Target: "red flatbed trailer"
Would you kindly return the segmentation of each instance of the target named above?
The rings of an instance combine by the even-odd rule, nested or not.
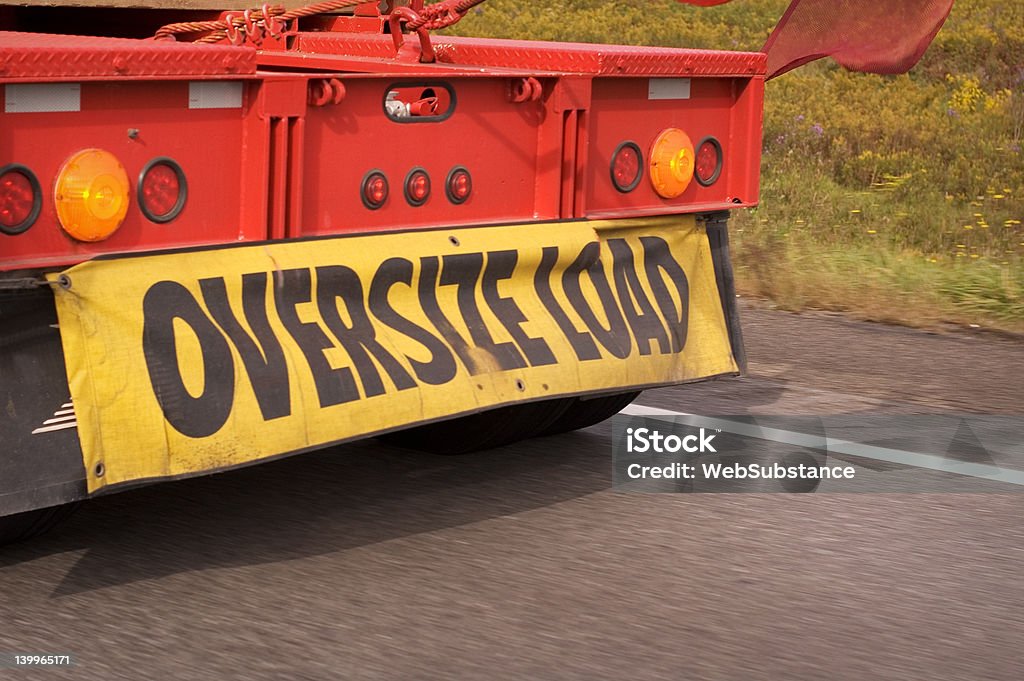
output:
[[[426,31],[466,10],[455,0],[432,6],[337,2],[290,14],[280,7],[240,14],[211,11],[198,0],[196,9],[0,8],[0,405],[0,541],[16,540],[38,531],[72,502],[129,486],[220,471],[372,435],[437,451],[462,452],[590,425],[616,412],[644,388],[738,374],[745,365],[728,254],[727,211],[758,203],[764,54],[440,37]]]

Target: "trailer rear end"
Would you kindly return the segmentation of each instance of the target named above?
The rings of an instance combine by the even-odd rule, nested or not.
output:
[[[0,514],[38,523],[46,509],[130,486],[227,470],[358,438],[377,436],[438,451],[461,452],[589,425],[614,413],[642,389],[738,374],[744,363],[728,254],[727,211],[757,204],[765,61],[763,54],[436,37],[418,24],[417,8],[362,3],[346,14],[218,13],[104,9],[100,17],[136,12],[132,24],[102,36],[104,22],[79,21],[79,35],[39,33],[39,9],[8,12],[0,36],[0,322]],[[172,19],[205,30],[158,30]]]

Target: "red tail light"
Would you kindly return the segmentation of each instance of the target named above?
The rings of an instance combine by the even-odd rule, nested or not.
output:
[[[386,176],[380,171],[371,171],[364,178],[362,183],[361,196],[363,202],[366,207],[372,210],[380,209],[387,200],[389,193],[389,186]]]
[[[429,175],[421,168],[415,168],[407,175],[405,183],[405,197],[409,204],[416,207],[421,206],[426,202],[430,194],[431,185]]]
[[[625,193],[633,191],[640,183],[642,176],[642,152],[636,143],[628,141],[619,145],[614,154],[611,166],[611,177],[613,184],[618,191]]]
[[[722,172],[723,160],[723,153],[721,145],[718,140],[713,137],[707,137],[699,145],[696,153],[695,170],[695,176],[699,184],[703,186],[709,186],[718,180]]]
[[[39,216],[42,200],[41,189],[37,179],[30,169],[18,164],[11,164],[0,168],[0,232],[11,235],[19,234],[30,228]]]
[[[137,191],[139,206],[146,218],[155,223],[167,223],[179,216],[183,209],[187,198],[187,184],[184,172],[178,164],[170,158],[155,158],[148,163],[141,173]]]
[[[454,204],[458,205],[466,202],[472,193],[472,179],[468,170],[458,165],[450,171],[446,181],[446,192],[449,200]]]

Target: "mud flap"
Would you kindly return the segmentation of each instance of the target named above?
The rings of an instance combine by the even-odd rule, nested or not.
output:
[[[703,216],[703,221],[705,225],[712,254],[718,287],[733,354],[741,373],[747,373],[747,360],[740,321],[730,247],[728,228],[729,213],[724,211]]]
[[[0,437],[0,517],[75,501],[86,497],[85,471],[78,436],[76,419],[69,391],[52,292],[47,288],[24,291],[0,292]]]

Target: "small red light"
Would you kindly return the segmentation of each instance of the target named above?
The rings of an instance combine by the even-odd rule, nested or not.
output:
[[[407,177],[405,183],[405,195],[408,202],[413,206],[421,206],[426,202],[429,196],[431,187],[429,177],[425,170],[417,168],[411,171]]]
[[[389,186],[386,177],[379,171],[372,171],[364,177],[362,188],[362,196],[363,202],[366,207],[374,210],[382,207],[388,198],[389,192]]]
[[[371,202],[376,203],[382,203],[387,195],[387,186],[385,180],[380,177],[374,177],[368,185],[368,197]]]
[[[460,167],[456,167],[449,173],[446,184],[446,192],[450,201],[455,204],[461,204],[468,200],[472,192],[472,179],[470,173],[464,168]]]
[[[153,214],[159,216],[165,215],[171,211],[176,203],[180,192],[180,186],[177,176],[172,169],[164,165],[157,165],[145,177],[142,188],[143,196],[143,201]]]
[[[634,142],[624,142],[615,150],[611,167],[611,179],[617,190],[624,193],[630,192],[638,186],[642,175],[641,169],[642,160],[640,148]]]
[[[9,234],[17,234],[25,231],[36,221],[41,208],[41,197],[38,182],[30,171],[22,166],[13,165],[0,169],[0,231]]]
[[[150,161],[142,171],[138,186],[137,195],[140,209],[148,220],[158,223],[167,223],[179,216],[183,209],[187,198],[187,184],[184,173],[180,166],[170,158],[160,157]]]
[[[6,228],[13,228],[26,220],[31,213],[34,201],[34,192],[28,179],[19,172],[7,172],[0,181],[0,221]]]
[[[709,137],[701,142],[696,153],[695,166],[695,175],[698,183],[707,187],[717,181],[721,173],[723,156],[720,143],[714,138]]]

